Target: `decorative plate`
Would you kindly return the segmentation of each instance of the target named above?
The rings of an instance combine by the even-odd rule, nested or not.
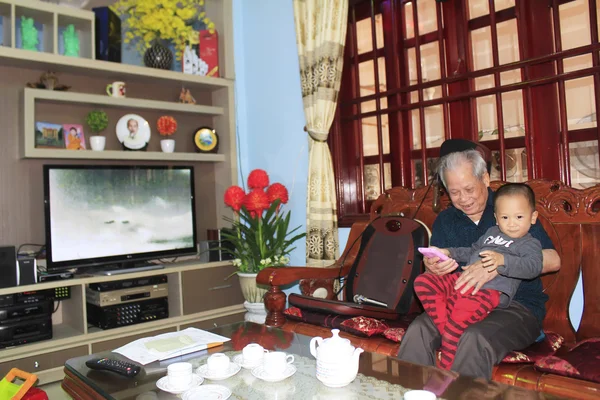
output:
[[[231,390],[224,386],[216,385],[209,384],[196,387],[184,393],[182,397],[183,400],[225,400],[229,398],[232,394]]]
[[[166,392],[174,394],[180,394],[200,385],[204,382],[204,378],[196,374],[192,374],[192,383],[187,387],[181,389],[179,388],[174,388],[169,385],[168,376],[165,376],[161,378],[156,382],[156,386],[160,389]]]
[[[118,139],[126,150],[145,150],[150,139],[151,135],[151,130],[147,121],[139,115],[133,114],[126,114],[118,120],[116,127],[116,134]]]
[[[288,378],[294,374],[297,370],[295,366],[289,363],[281,375],[275,376],[270,375],[265,372],[264,366],[260,366],[255,368],[251,371],[254,376],[258,378],[267,382],[278,382]]]
[[[216,153],[218,148],[219,140],[218,136],[215,130],[208,127],[201,127],[196,130],[194,134],[194,141],[197,151],[207,153],[211,152]]]
[[[224,380],[235,375],[241,370],[241,366],[237,364],[230,362],[229,366],[226,372],[220,374],[216,374],[208,369],[208,365],[205,364],[199,367],[196,371],[196,373],[204,378],[214,381]]]

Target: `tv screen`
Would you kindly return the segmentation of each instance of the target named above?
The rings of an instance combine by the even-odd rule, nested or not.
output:
[[[197,253],[194,199],[194,180],[192,167],[116,166],[44,166],[47,267],[49,272],[85,266],[114,264],[125,267],[136,267],[134,262]]]

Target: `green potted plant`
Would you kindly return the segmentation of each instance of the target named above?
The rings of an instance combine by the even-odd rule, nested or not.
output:
[[[233,265],[237,268],[237,272],[245,299],[250,303],[262,303],[262,299],[268,288],[261,288],[256,286],[256,274],[265,268],[276,266],[286,266],[289,262],[289,254],[295,249],[294,243],[307,235],[303,233],[296,233],[301,226],[289,230],[290,218],[290,211],[282,212],[280,207],[288,202],[288,192],[285,186],[279,183],[269,184],[269,178],[265,170],[255,169],[249,174],[248,179],[249,192],[247,193],[240,186],[232,186],[227,189],[224,196],[224,203],[235,211],[235,219],[224,217],[232,225],[232,229],[228,231],[222,231],[222,237],[231,244],[231,249],[222,248],[234,256]]]
[[[103,151],[105,147],[106,142],[106,138],[99,134],[108,127],[108,117],[105,111],[97,110],[92,110],[86,117],[86,122],[90,130],[94,135],[90,137],[90,144],[93,151]]]

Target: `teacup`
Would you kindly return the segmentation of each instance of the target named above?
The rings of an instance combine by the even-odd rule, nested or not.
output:
[[[189,387],[192,382],[192,364],[187,362],[180,362],[171,364],[167,368],[167,372],[168,382],[169,386],[176,389]]]
[[[406,392],[403,397],[406,400],[434,400],[438,397],[434,393],[426,390],[411,390],[407,392]]]
[[[269,351],[265,349],[260,345],[256,343],[251,343],[244,347],[242,351],[242,359],[245,364],[257,364],[263,361],[264,354]]]
[[[226,373],[228,369],[230,364],[230,360],[228,356],[222,353],[216,353],[212,355],[207,359],[207,364],[209,373],[214,374],[221,374]]]
[[[270,376],[278,376],[283,374],[289,364],[292,364],[294,360],[294,355],[288,355],[284,352],[276,351],[264,354],[263,367],[266,373]]]

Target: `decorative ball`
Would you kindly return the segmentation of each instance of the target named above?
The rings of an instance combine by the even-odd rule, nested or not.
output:
[[[173,117],[169,116],[163,116],[158,119],[157,124],[157,128],[159,133],[164,136],[168,136],[172,135],[176,132],[177,128],[177,122]]]

